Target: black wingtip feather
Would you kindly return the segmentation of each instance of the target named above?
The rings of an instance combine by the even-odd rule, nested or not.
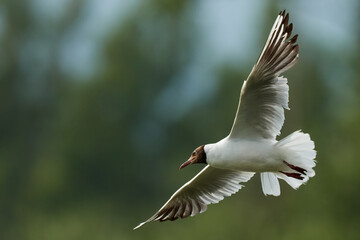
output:
[[[285,16],[282,24],[286,27],[288,24],[289,19],[289,15],[287,12],[286,16]]]
[[[290,40],[291,44],[293,44],[297,41],[298,35],[299,34],[294,35]]]
[[[293,28],[293,24],[291,23],[287,26],[286,30],[287,34],[288,34],[286,39],[288,39],[291,35]]]

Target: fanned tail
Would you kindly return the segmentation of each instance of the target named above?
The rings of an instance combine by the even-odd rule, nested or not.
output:
[[[288,157],[284,161],[284,171],[280,171],[279,173],[275,173],[277,177],[284,180],[292,187],[296,189],[301,185],[306,183],[309,179],[311,177],[315,176],[315,172],[313,169],[316,164],[315,158],[316,156],[315,143],[310,139],[310,135],[304,133],[300,131],[296,131],[283,139],[276,144],[276,146],[283,149]]]
[[[283,169],[278,172],[267,172],[261,173],[262,188],[265,195],[280,196],[280,187],[278,179],[282,179],[288,183],[292,188],[296,189],[303,184],[305,184],[309,179],[311,177],[315,176],[315,172],[313,169],[316,164],[315,158],[316,154],[314,142],[310,138],[309,134],[302,133],[301,131],[296,131],[283,139],[276,143],[276,147],[280,148],[286,158],[283,161]]]

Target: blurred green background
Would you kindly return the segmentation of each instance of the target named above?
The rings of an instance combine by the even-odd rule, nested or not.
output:
[[[109,239],[360,239],[360,174],[360,2],[356,0],[252,1],[221,0],[184,1],[106,0],[5,0],[0,2],[0,235],[3,240]],[[217,141],[227,135],[232,124],[242,83],[249,73],[259,54],[278,12],[286,8],[290,13],[290,18],[294,25],[294,32],[299,34],[300,62],[285,75],[289,79],[291,111],[287,111],[282,137],[298,129],[310,133],[318,152],[315,177],[296,192],[282,181],[280,197],[264,197],[258,174],[237,194],[215,205],[210,205],[208,211],[195,217],[171,222],[149,224],[134,232],[132,228],[152,215],[170,196],[174,191],[199,171],[203,166],[193,166],[180,172],[178,168],[196,146]]]

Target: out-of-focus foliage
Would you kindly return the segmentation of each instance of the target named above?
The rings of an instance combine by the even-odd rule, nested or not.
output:
[[[196,217],[172,222],[150,224],[137,231],[132,231],[133,227],[154,213],[172,193],[199,170],[199,165],[179,172],[178,167],[196,146],[221,139],[229,131],[236,109],[240,88],[250,69],[252,58],[245,67],[223,64],[214,66],[215,89],[204,94],[206,88],[199,84],[185,86],[186,71],[191,68],[193,59],[197,57],[198,46],[195,40],[200,34],[197,23],[196,1],[171,1],[161,0],[140,2],[132,12],[106,35],[101,47],[102,68],[96,69],[87,77],[71,75],[62,68],[61,57],[67,37],[74,29],[88,6],[87,1],[68,1],[66,10],[58,18],[40,17],[37,7],[41,1],[12,1],[0,1],[0,196],[0,239],[192,239],[357,239],[359,235],[360,215],[359,203],[360,193],[359,160],[360,150],[360,45],[352,46],[351,51],[341,51],[343,46],[325,51],[317,48],[320,42],[306,43],[300,36],[301,52],[299,64],[285,75],[289,78],[291,111],[286,111],[286,122],[282,132],[284,136],[300,128],[311,134],[318,152],[316,175],[308,184],[295,191],[282,183],[282,195],[277,198],[263,196],[258,177],[246,184],[246,188]],[[264,19],[256,30],[262,32],[261,36],[266,37],[268,23],[273,22],[277,10],[287,7],[290,12],[297,12],[294,7],[269,4],[263,11]],[[360,43],[360,29],[352,29],[353,38]],[[300,35],[315,35],[305,29]]]

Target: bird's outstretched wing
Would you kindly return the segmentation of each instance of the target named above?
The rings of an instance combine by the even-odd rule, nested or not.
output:
[[[206,211],[208,204],[217,203],[226,197],[236,193],[243,186],[239,184],[247,181],[256,173],[250,172],[244,172],[233,170],[217,169],[208,165],[198,173],[195,177],[185,184],[171,196],[171,198],[166,202],[162,208],[149,219],[135,227],[134,230],[149,222],[158,221],[175,220],[179,218],[185,218],[189,216],[193,216],[199,213]]]
[[[284,108],[288,110],[288,90],[287,79],[279,76],[282,73],[294,66],[297,63],[299,46],[296,44],[297,34],[290,39],[293,26],[292,23],[288,24],[289,20],[289,14],[285,14],[285,10],[280,12],[273,26],[264,48],[250,74],[247,80],[244,82],[241,90],[239,103],[236,115],[229,137],[232,138],[252,137],[257,138],[275,139],[279,134],[285,119],[284,114]]]

